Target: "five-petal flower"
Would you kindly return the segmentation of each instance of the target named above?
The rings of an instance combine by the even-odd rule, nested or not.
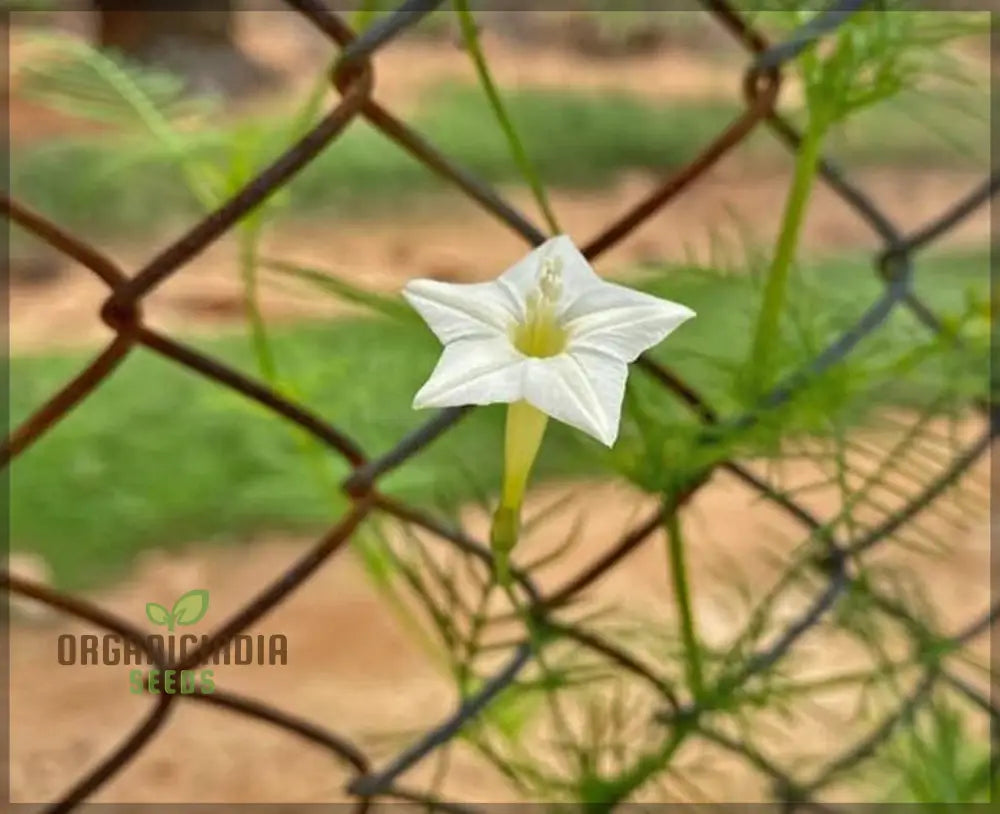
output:
[[[455,284],[423,279],[410,281],[402,293],[444,345],[444,351],[429,380],[414,397],[414,408],[526,402],[535,408],[612,446],[617,438],[628,364],[696,314],[687,307],[602,280],[568,237],[562,234],[543,243],[491,283]]]

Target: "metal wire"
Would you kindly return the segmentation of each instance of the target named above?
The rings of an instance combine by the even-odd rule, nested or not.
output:
[[[137,344],[248,398],[304,430],[350,464],[352,470],[342,487],[353,503],[343,518],[308,552],[208,637],[208,643],[174,664],[158,662],[141,631],[92,604],[3,573],[0,588],[29,598],[133,641],[161,669],[187,669],[203,662],[285,598],[342,548],[363,521],[382,514],[416,526],[488,565],[489,548],[416,509],[378,493],[379,478],[412,458],[458,422],[468,409],[443,410],[382,455],[371,459],[351,436],[261,383],[143,324],[142,299],[211,245],[318,156],[360,116],[380,130],[404,150],[457,187],[532,246],[547,236],[498,192],[439,152],[431,143],[376,102],[372,58],[441,2],[410,0],[359,36],[319,0],[286,1],[343,51],[330,77],[342,98],[317,125],[235,195],[129,276],[91,244],[4,195],[2,206],[6,217],[93,272],[111,290],[99,313],[116,337],[98,356],[9,436],[0,453],[6,465],[48,432],[108,378]],[[394,798],[455,811],[470,810],[397,785],[406,771],[450,740],[508,686],[535,657],[529,642],[514,646],[505,665],[448,716],[379,769],[349,739],[291,715],[266,702],[225,693],[159,696],[156,705],[121,744],[47,808],[51,812],[70,811],[122,770],[161,729],[179,698],[205,702],[280,727],[326,749],[355,772],[347,786],[362,811],[376,797]],[[763,398],[756,409],[742,416],[724,419],[688,382],[647,357],[638,361],[644,371],[688,406],[711,432],[745,426],[792,397],[811,379],[844,359],[902,303],[932,331],[941,331],[937,315],[912,292],[913,255],[990,200],[1000,180],[995,174],[908,237],[835,165],[823,158],[819,174],[885,244],[875,259],[876,270],[886,281],[886,289],[853,326]],[[793,151],[801,135],[775,111],[784,64],[844,23],[864,2],[842,0],[812,18],[785,41],[772,44],[723,0],[702,0],[707,10],[752,55],[743,79],[747,108],[694,158],[583,246],[588,258],[597,258],[694,185],[706,171],[763,124]],[[983,434],[958,453],[935,481],[859,540],[840,542],[805,508],[736,461],[718,463],[819,538],[828,554],[814,564],[823,584],[802,613],[787,624],[770,647],[749,657],[731,681],[735,687],[778,662],[817,625],[854,581],[848,563],[885,540],[954,484],[989,448],[1000,423],[994,414]],[[996,721],[1000,712],[989,699],[944,669],[928,669],[911,694],[877,728],[835,757],[812,780],[797,780],[746,743],[706,726],[704,737],[745,760],[773,781],[774,797],[789,809],[802,806],[824,811],[836,810],[814,798],[836,777],[866,759],[928,700],[938,679],[958,688]],[[523,572],[514,573],[528,600],[528,613],[540,622],[573,599],[641,545],[709,481],[710,470],[559,587],[543,595]],[[687,723],[711,709],[700,701],[680,706],[671,683],[635,655],[591,630],[553,619],[548,630],[598,654],[657,690],[672,710],[661,719],[666,726]],[[957,645],[991,629],[999,609],[995,607],[958,634],[937,639]]]

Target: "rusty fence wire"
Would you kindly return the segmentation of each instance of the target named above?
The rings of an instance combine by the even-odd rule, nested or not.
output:
[[[2,448],[5,465],[44,435],[99,386],[140,345],[254,401],[307,432],[353,467],[342,487],[353,503],[349,511],[313,548],[210,635],[200,648],[171,664],[150,650],[143,630],[86,602],[4,572],[3,587],[118,635],[135,645],[160,669],[196,668],[295,591],[307,578],[342,549],[363,522],[381,514],[420,528],[490,569],[489,548],[419,509],[399,502],[379,492],[379,478],[408,461],[462,419],[467,409],[443,410],[386,452],[372,456],[345,432],[267,386],[143,323],[142,301],[312,161],[358,119],[364,119],[531,244],[543,242],[548,236],[495,190],[448,158],[376,100],[372,57],[439,5],[441,0],[409,0],[359,36],[321,0],[285,0],[341,50],[331,78],[341,100],[307,133],[229,200],[130,275],[97,248],[5,195],[5,216],[98,276],[109,288],[99,316],[116,334],[109,346],[11,434]],[[383,765],[377,765],[349,739],[262,701],[219,690],[207,695],[159,695],[147,716],[118,746],[47,808],[50,812],[67,812],[93,795],[157,736],[175,705],[193,700],[219,706],[282,728],[331,751],[354,773],[346,788],[362,810],[378,798],[405,800],[461,811],[463,806],[438,800],[404,785],[407,771],[447,743],[519,677],[536,656],[530,641],[511,645],[504,664],[444,720]],[[906,235],[829,160],[819,165],[822,178],[870,227],[884,243],[874,268],[885,284],[881,294],[849,329],[766,395],[752,414],[722,418],[693,387],[652,359],[640,358],[640,367],[687,406],[710,429],[752,425],[760,414],[787,402],[809,380],[843,360],[897,308],[908,308],[932,333],[944,330],[934,310],[917,297],[912,286],[915,254],[954,227],[993,196],[999,176],[993,175],[922,228]],[[641,223],[677,198],[757,128],[767,128],[794,152],[801,136],[775,109],[784,65],[863,5],[863,0],[844,0],[817,14],[784,42],[771,43],[723,0],[701,0],[708,11],[751,55],[743,80],[746,109],[689,162],[585,244],[584,253],[593,260],[629,236]],[[999,422],[989,403],[982,403],[986,429],[908,502],[858,539],[837,540],[822,521],[738,460],[718,464],[780,508],[825,546],[826,555],[814,563],[822,584],[810,603],[766,648],[750,655],[730,680],[735,688],[772,667],[816,626],[855,583],[854,558],[876,547],[957,482],[990,447]],[[641,545],[709,480],[710,470],[671,501],[606,548],[602,555],[559,587],[542,595],[525,571],[515,575],[533,620],[646,682],[663,697],[663,726],[685,728],[712,712],[710,701],[679,701],[669,682],[633,653],[587,626],[559,622],[554,615]],[[951,671],[943,658],[928,665],[921,680],[877,726],[810,777],[796,777],[748,745],[720,731],[702,730],[702,734],[773,781],[774,798],[790,810],[800,807],[833,810],[818,795],[843,774],[867,760],[944,684],[963,694],[996,724],[1000,711],[989,697]],[[927,631],[886,600],[878,611],[898,617],[948,652],[992,630],[1000,603],[958,632]]]

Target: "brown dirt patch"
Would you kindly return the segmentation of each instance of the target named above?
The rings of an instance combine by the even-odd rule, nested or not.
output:
[[[377,291],[395,292],[409,277],[432,276],[460,280],[492,276],[523,252],[522,240],[457,195],[381,220],[330,218],[280,226],[265,247],[269,256],[311,264]],[[788,189],[789,167],[762,170],[737,154],[721,164],[600,260],[599,270],[611,274],[633,263],[657,259],[741,263],[745,233],[768,249],[772,244]],[[661,98],[735,96],[739,91],[738,65],[719,52],[667,47],[655,54],[598,60],[560,49],[518,45],[495,34],[487,18],[484,37],[498,81],[506,87],[542,86],[618,90]],[[53,260],[62,278],[54,283],[14,284],[11,291],[10,343],[14,352],[97,344],[111,337],[95,315],[105,291],[87,272]],[[167,330],[198,330],[239,323],[243,316],[234,242],[225,239],[192,262],[143,305],[151,322]],[[247,111],[259,115],[261,108],[278,110],[315,80],[316,67],[330,57],[328,43],[296,14],[269,10],[239,16],[239,41],[254,58],[285,77],[290,86],[277,96],[246,103]],[[409,37],[379,55],[377,97],[405,115],[429,86],[449,79],[475,80],[471,64],[454,45]],[[867,171],[861,185],[905,229],[917,227],[974,187],[981,178],[968,172],[927,172]],[[653,175],[631,175],[607,189],[589,193],[553,191],[553,202],[565,230],[580,242],[597,233],[657,185]],[[853,211],[822,185],[816,192],[804,235],[803,250],[810,252],[875,251],[878,242]],[[343,313],[342,305],[295,285],[269,283],[263,291],[265,314],[275,320]],[[93,130],[93,126],[15,99],[10,118],[14,141],[45,138],[70,131]],[[989,239],[989,210],[980,209],[946,239],[952,245],[982,245]],[[113,241],[103,245],[129,272],[148,259],[151,245],[171,240],[173,233],[140,246]],[[11,70],[30,59],[31,49],[17,27],[11,34]],[[87,13],[69,12],[56,16],[71,30],[86,31],[93,27]],[[508,190],[509,198],[527,213],[536,213],[532,200],[521,190]]]
[[[417,732],[446,716],[454,703],[449,683],[403,622],[373,590],[354,556],[346,552],[332,561],[249,633],[285,633],[289,642],[289,663],[284,667],[216,666],[216,684],[229,690],[265,699],[347,736],[384,760]],[[162,732],[95,800],[106,802],[318,802],[339,800],[346,775],[326,754],[269,728],[202,704],[181,704]],[[55,638],[63,632],[84,632],[84,627],[60,621],[15,624],[11,652],[12,776],[15,801],[43,801],[64,790],[81,768],[95,764],[144,713],[145,701],[128,693],[127,667],[62,667],[55,664]],[[768,588],[802,536],[800,529],[730,476],[720,473],[684,514],[696,610],[702,634],[711,642],[722,643],[746,622],[746,612],[735,598],[737,580],[758,597]],[[211,590],[210,618],[215,625],[299,556],[312,541],[265,539],[225,549],[193,546],[184,554],[150,553],[127,581],[91,596],[102,606],[142,625],[147,601],[165,602],[198,584]],[[877,556],[919,579],[944,631],[956,629],[985,610],[989,601],[988,523],[982,502],[954,525],[931,519],[951,543],[948,553],[937,558],[913,554],[891,544]],[[564,511],[531,531],[518,553],[524,560],[537,557],[581,515],[585,521],[571,555],[540,575],[543,586],[560,584],[600,554],[623,530],[655,508],[649,499],[623,486],[593,484],[537,489],[527,507],[528,516],[573,490],[576,496]],[[593,587],[587,607],[615,607],[618,619],[645,620],[643,641],[655,642],[657,628],[671,636],[675,623],[663,537],[660,532]],[[855,694],[835,691],[785,721],[774,720],[765,743],[779,761],[811,755],[826,756],[871,725],[878,712],[854,719]],[[827,675],[865,664],[863,652],[845,637],[817,631],[789,663],[793,675]],[[517,799],[515,793],[489,768],[459,747],[443,790],[452,799],[481,802]],[[724,784],[711,786],[713,800],[764,800],[768,789],[761,779],[719,752],[693,747],[681,756],[681,764],[704,769],[708,762],[726,774]],[[781,617],[799,612],[807,596],[793,593],[778,607]],[[410,786],[427,783],[434,766],[431,760],[406,778]],[[470,532],[482,536],[487,519],[474,511],[465,517]],[[795,465],[786,474],[790,481],[813,478],[815,471]],[[818,494],[812,504],[817,511],[834,509],[833,495]],[[679,786],[657,801],[685,799],[690,792]],[[648,660],[671,670],[669,662],[640,645]],[[973,475],[981,483],[988,475],[984,461]],[[837,797],[857,798],[857,788],[839,791]],[[986,658],[986,642],[980,640],[974,650]]]
[[[545,87],[632,93],[651,99],[709,98],[740,98],[743,54],[737,50],[707,53],[682,46],[662,48],[659,52],[602,59],[539,43],[522,44],[497,34],[495,16],[487,12],[481,15],[482,39],[495,80],[507,88]],[[476,82],[472,61],[465,56],[457,38],[429,41],[410,34],[379,53],[376,63],[376,98],[394,110],[405,112],[413,109],[426,89],[447,81]],[[241,21],[240,39],[246,49],[271,67],[281,71],[292,86],[310,87],[318,68],[330,54],[327,43],[292,13],[245,14]]]
[[[267,257],[313,266],[375,291],[396,293],[409,278],[429,276],[459,281],[483,279],[496,274],[523,254],[526,246],[518,236],[470,203],[456,209],[457,197],[448,208],[429,208],[384,220],[327,219],[283,225],[273,231],[263,247]],[[640,262],[691,260],[740,268],[745,255],[740,232],[745,229],[765,251],[772,245],[780,220],[788,181],[787,172],[753,173],[737,157],[714,170],[599,260],[598,271],[612,275]],[[96,316],[106,289],[84,269],[64,266],[63,278],[56,283],[13,287],[10,294],[10,343],[15,353],[94,344],[111,338]],[[150,323],[167,330],[188,332],[242,323],[242,293],[235,241],[226,238],[195,259],[143,304]],[[863,185],[904,230],[916,228],[973,188],[980,179],[973,173],[885,172],[868,173]],[[655,187],[655,178],[634,176],[607,190],[587,194],[555,192],[552,198],[564,229],[582,244]],[[879,242],[854,212],[828,189],[818,188],[804,231],[803,251],[816,254],[852,251],[876,252]],[[266,275],[262,292],[265,314],[273,321],[341,314],[346,307],[331,297],[319,296],[303,284]],[[985,246],[990,234],[988,209],[980,209],[935,247]],[[109,245],[107,249],[129,272],[149,258],[149,246]],[[522,190],[508,190],[510,199],[530,214],[535,209]]]
[[[491,32],[488,19],[482,43],[488,50],[495,79],[508,88],[540,87],[633,93],[649,99],[740,98],[740,63],[682,47],[664,48],[661,52],[599,61],[563,49],[517,45]],[[259,115],[263,107],[279,111],[295,104],[312,88],[325,64],[335,57],[328,41],[298,15],[284,10],[240,14],[236,37],[247,54],[282,77],[282,88],[233,105],[233,112]],[[394,44],[379,55],[376,70],[376,98],[401,115],[414,111],[426,90],[449,81],[477,82],[474,68],[456,41],[426,41],[412,36]],[[9,113],[12,144],[70,133],[93,133],[100,128],[77,118],[63,115],[16,98],[16,87]],[[14,28],[11,33],[10,63],[12,76],[31,59],[33,48],[26,39],[24,29]],[[93,22],[87,12],[69,12],[55,15],[63,27],[80,33],[93,29]],[[331,89],[330,102],[337,94]]]

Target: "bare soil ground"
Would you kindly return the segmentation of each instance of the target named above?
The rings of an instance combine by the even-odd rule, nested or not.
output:
[[[434,206],[389,220],[326,220],[289,224],[271,233],[264,246],[264,256],[322,269],[373,291],[396,292],[412,277],[431,277],[461,281],[488,278],[514,262],[527,248],[521,239],[471,203],[463,201],[459,207],[436,210]],[[753,174],[737,160],[721,165],[599,260],[598,271],[611,275],[639,262],[660,260],[716,262],[741,270],[745,256],[739,232],[748,227],[762,248],[771,246],[776,235],[788,182],[787,173]],[[107,291],[91,273],[79,267],[68,267],[60,280],[52,284],[14,286],[10,293],[10,344],[15,352],[96,344],[112,337],[96,315]],[[190,332],[240,324],[244,317],[235,239],[223,239],[174,275],[143,304],[150,323],[168,331]],[[867,173],[863,185],[905,229],[916,228],[970,191],[980,179],[974,174],[925,172],[906,175],[888,171]],[[566,231],[582,240],[595,235],[656,186],[654,177],[632,177],[610,189],[590,194],[553,193],[552,198]],[[814,255],[852,250],[875,252],[880,244],[857,215],[832,192],[821,186],[816,193],[804,233],[803,250]],[[265,274],[261,293],[264,312],[274,322],[343,313],[345,306],[334,298],[319,296],[306,285]],[[982,246],[989,240],[989,211],[981,209],[941,242],[939,247]],[[149,246],[109,245],[108,252],[129,272],[150,258]],[[533,212],[532,201],[516,189],[508,196],[528,213]]]
[[[450,683],[368,581],[353,553],[338,556],[251,632],[286,634],[290,646],[287,666],[217,667],[217,686],[270,701],[355,740],[385,759],[415,731],[436,723],[454,707]],[[262,724],[201,704],[181,703],[159,736],[95,798],[107,802],[314,802],[340,800],[346,772],[326,754]],[[87,631],[71,621],[45,619],[17,621],[11,632],[12,783],[15,801],[40,802],[54,797],[116,745],[149,709],[145,699],[128,693],[127,667],[60,666],[55,656],[58,635]],[[492,274],[524,251],[518,240],[470,204],[443,217],[433,211],[387,221],[325,222],[283,227],[267,245],[267,255],[314,264],[379,291],[394,291],[414,275],[475,280]],[[730,477],[720,473],[685,514],[699,623],[707,640],[725,642],[747,619],[732,600],[736,573],[759,597],[779,572],[773,556],[788,557],[802,531]],[[219,623],[306,550],[311,540],[262,537],[225,550],[192,542],[185,554],[150,553],[129,579],[90,598],[140,625],[147,601],[166,603],[195,586],[211,590],[211,608],[198,633]],[[758,239],[770,244],[781,210],[788,177],[762,174],[735,160],[722,165],[601,261],[600,270],[611,273],[636,261],[659,257],[707,259],[713,228],[731,236],[730,213],[751,224]],[[666,97],[736,93],[733,67],[687,53],[600,64],[570,55],[525,54],[491,44],[501,82],[627,88]],[[953,544],[943,560],[891,548],[879,557],[906,565],[923,584],[943,630],[952,630],[984,610],[989,600],[990,568],[986,511],[981,505],[939,531]],[[84,269],[74,268],[60,282],[11,291],[11,342],[14,352],[95,345],[107,337],[95,314],[105,291]],[[242,318],[234,246],[223,241],[162,287],[146,309],[153,324],[171,330],[198,330],[236,323]],[[528,506],[529,513],[572,490],[569,516],[585,515],[575,553],[541,575],[543,587],[557,584],[589,563],[633,521],[651,510],[650,499],[620,485],[596,484],[539,488]],[[661,533],[595,586],[590,603],[612,603],[627,616],[673,632],[672,595]],[[979,178],[949,173],[872,173],[863,184],[906,227],[916,227],[973,186]],[[849,716],[855,699],[850,693],[821,698],[820,708],[787,723],[769,745],[781,761],[795,754],[831,754],[865,726]],[[429,83],[454,76],[455,56],[439,45],[415,43],[392,48],[379,63],[379,97],[405,109]],[[326,52],[321,43],[300,40],[288,20],[266,14],[251,17],[243,35],[259,58],[302,80]],[[554,194],[568,231],[587,238],[653,186],[655,179],[635,176],[593,195]],[[832,194],[819,190],[806,232],[807,251],[874,249],[873,235]],[[466,802],[515,800],[507,782],[464,749],[454,753],[444,789],[446,796]],[[724,772],[714,783],[713,798],[744,802],[766,798],[767,782],[722,754],[693,750],[682,753],[681,763]],[[819,632],[796,660],[797,669],[817,676],[863,661],[856,644]],[[266,312],[274,320],[339,313],[338,307],[306,292],[266,287]],[[15,138],[60,133],[67,123],[14,111]],[[518,553],[529,559],[571,523],[565,514],[533,533]],[[956,244],[983,245],[989,233],[986,213],[967,222],[950,238]],[[150,248],[122,243],[107,248],[129,270],[148,258]],[[824,515],[836,507],[834,495],[816,493],[812,508]],[[789,482],[805,482],[817,474],[806,465],[788,468]],[[433,760],[406,776],[410,786],[430,780]],[[470,511],[468,529],[482,538],[486,519]],[[789,613],[801,607],[803,596],[789,597]],[[510,192],[514,200],[531,209],[523,193]],[[988,477],[984,462],[974,477]],[[691,793],[679,787],[672,800]]]
[[[266,700],[351,738],[385,758],[411,734],[438,721],[454,707],[449,682],[397,615],[370,585],[355,555],[342,553],[249,632],[287,635],[289,655],[286,666],[216,666],[216,686]],[[96,799],[109,802],[314,802],[339,800],[345,774],[325,753],[271,728],[201,704],[182,703],[156,739]],[[12,633],[12,753],[15,800],[42,801],[64,789],[75,774],[112,748],[148,708],[145,701],[128,693],[128,667],[62,666],[56,663],[56,637],[87,629],[60,619],[16,625]],[[747,619],[735,597],[737,580],[758,598],[770,586],[802,535],[800,529],[730,476],[719,474],[685,514],[698,623],[705,640],[722,645]],[[192,547],[184,554],[151,553],[130,579],[91,598],[140,626],[146,601],[167,602],[195,585],[211,590],[210,613],[195,633],[208,632],[303,553],[312,541],[265,538],[227,549]],[[921,582],[942,630],[957,630],[989,605],[990,562],[986,516],[981,507],[954,524],[926,520],[953,543],[942,557],[916,556],[891,543],[877,559],[898,566]],[[573,491],[568,508],[533,531],[518,553],[524,560],[538,557],[578,516],[584,520],[573,554],[539,575],[543,588],[560,584],[594,559],[629,526],[655,508],[648,498],[620,485],[594,484],[588,486],[553,486],[537,490],[527,508],[528,515]],[[658,533],[592,589],[586,608],[614,606],[617,618],[641,620],[647,643],[674,632],[675,619],[663,535]],[[818,697],[815,708],[803,708],[794,720],[783,722],[769,747],[777,758],[828,754],[872,725],[873,717],[851,718],[857,695],[844,691]],[[517,796],[495,772],[460,747],[455,753],[444,789],[451,798],[469,802],[514,800]],[[792,659],[792,675],[829,675],[866,664],[862,650],[845,636],[818,631]],[[710,757],[728,780],[711,798],[729,801],[764,800],[768,789],[761,778],[719,753]],[[782,617],[800,611],[806,596],[793,592],[778,612]],[[483,536],[487,519],[473,511],[466,516],[470,533]],[[812,508],[830,513],[837,506],[833,494],[818,493]],[[790,483],[815,478],[816,471],[801,465],[786,472]],[[406,778],[410,786],[429,780],[432,760]],[[652,664],[676,671],[653,649]],[[858,789],[847,788],[837,796],[857,799]],[[986,641],[978,641],[975,651],[987,657]],[[696,748],[682,757],[685,762],[701,753]],[[985,462],[973,477],[986,478]]]
[[[423,276],[471,280],[496,273],[524,252],[521,239],[458,194],[383,219],[325,218],[286,224],[273,231],[265,249],[269,257],[311,264],[378,291],[396,291],[409,278]],[[600,260],[599,271],[609,274],[640,261],[663,259],[741,264],[744,254],[741,242],[748,233],[764,247],[772,246],[788,189],[791,158],[784,169],[760,169],[737,151]],[[506,86],[579,87],[626,90],[666,101],[685,97],[738,96],[741,52],[706,53],[669,47],[661,53],[600,61],[562,49],[525,49],[491,34],[487,27],[486,42],[497,79]],[[92,276],[57,259],[56,282],[14,286],[11,291],[10,343],[14,352],[95,344],[111,337],[95,315],[105,290]],[[144,304],[149,321],[166,330],[191,331],[238,323],[244,318],[234,242],[224,238],[173,277]],[[329,57],[328,45],[295,15],[267,11],[241,17],[241,37],[247,51],[289,82],[280,96],[240,103],[244,108],[280,110],[311,87],[318,65]],[[416,106],[425,90],[447,79],[475,81],[470,62],[453,44],[410,39],[393,45],[378,57],[377,97],[402,114]],[[859,185],[905,230],[918,228],[982,180],[976,173],[915,169],[866,172]],[[552,191],[553,204],[565,229],[580,242],[595,235],[654,188],[661,179],[645,173],[622,178],[611,187],[591,193]],[[812,254],[874,249],[880,244],[865,224],[832,191],[821,185],[816,191],[804,233],[803,250]],[[280,287],[264,282],[264,311],[271,320],[330,315],[343,311],[341,304],[284,282]],[[31,140],[88,127],[85,123],[21,103],[15,96],[11,117],[12,140]],[[938,245],[984,245],[989,236],[989,211],[983,207]],[[120,240],[101,244],[129,273],[150,257],[151,247]],[[30,58],[31,47],[14,37],[11,50],[12,68]],[[506,190],[511,200],[538,220],[532,200],[521,190]],[[166,232],[156,243],[163,246],[176,235]]]

